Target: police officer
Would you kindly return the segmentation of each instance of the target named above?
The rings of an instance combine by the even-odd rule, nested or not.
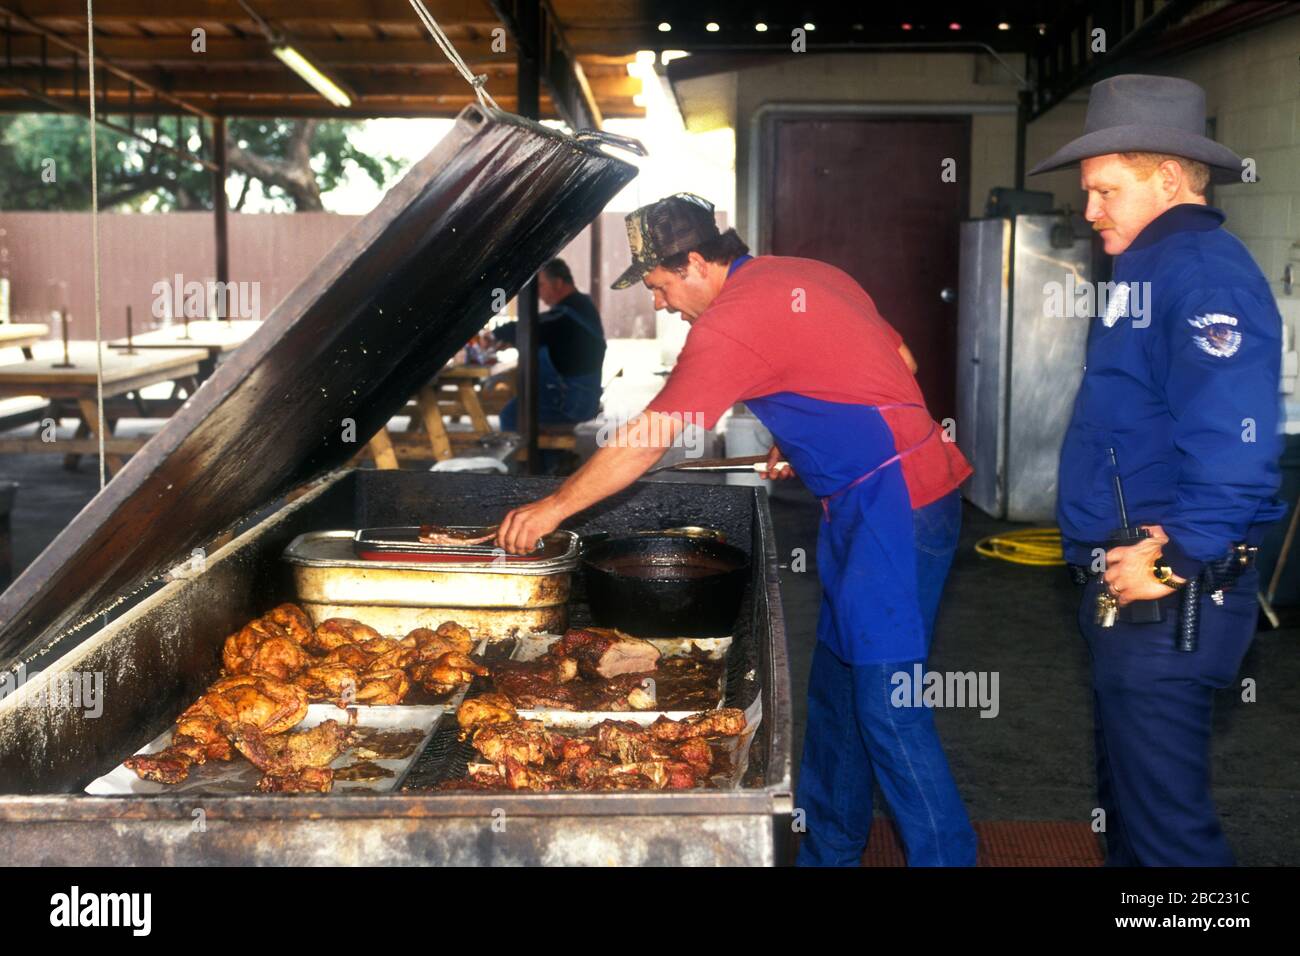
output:
[[[1110,865],[1230,865],[1233,861],[1210,794],[1210,745],[1213,692],[1232,683],[1255,632],[1257,574],[1246,558],[1285,509],[1275,497],[1280,484],[1279,392],[1281,319],[1267,282],[1241,242],[1221,226],[1225,215],[1205,202],[1206,183],[1242,181],[1243,162],[1233,151],[1205,137],[1205,93],[1198,85],[1178,78],[1124,74],[1096,84],[1091,91],[1084,134],[1030,171],[1036,173],[1080,164],[1087,216],[1114,260],[1115,291],[1090,330],[1084,376],[1061,452],[1057,511],[1068,563],[1092,571],[1078,619],[1091,653],[1097,776]],[[1176,648],[1184,588],[1205,582],[1194,609],[1199,612],[1199,639],[1192,653]],[[1117,547],[1116,472],[1134,524],[1145,527],[1150,537]]]

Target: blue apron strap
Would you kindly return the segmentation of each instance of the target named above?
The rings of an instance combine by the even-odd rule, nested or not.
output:
[[[834,492],[820,499],[825,520],[830,521],[829,504],[830,499],[837,497],[864,482],[882,470],[916,451],[934,436],[937,425],[931,418],[930,428],[924,437],[912,445],[896,453]],[[916,408],[925,411],[924,406],[913,403],[896,403],[873,406],[879,411],[906,408]]]

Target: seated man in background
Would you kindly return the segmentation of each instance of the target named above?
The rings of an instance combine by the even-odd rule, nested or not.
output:
[[[554,258],[543,265],[537,276],[539,298],[549,309],[539,315],[538,370],[538,419],[541,424],[578,423],[594,418],[600,409],[602,368],[606,346],[600,315],[591,297],[577,290],[570,269],[562,259]],[[500,417],[502,431],[518,431],[518,399],[513,399],[503,407]],[[510,322],[492,331],[498,340],[515,345],[518,322]]]

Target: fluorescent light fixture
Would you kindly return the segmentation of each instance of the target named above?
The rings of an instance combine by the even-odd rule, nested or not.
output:
[[[710,22],[706,23],[705,28],[707,32],[715,33],[720,30],[720,26],[717,22]]]
[[[286,44],[273,47],[272,52],[283,63],[333,105],[340,108],[349,108],[352,102],[349,96],[304,56],[291,46]]]

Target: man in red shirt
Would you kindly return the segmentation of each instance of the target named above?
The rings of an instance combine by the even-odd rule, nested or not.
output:
[[[642,281],[654,294],[656,308],[679,312],[692,326],[676,367],[658,396],[554,493],[506,515],[496,540],[511,553],[524,553],[567,518],[628,485],[654,464],[688,422],[712,429],[730,406],[743,400],[775,436],[768,471],[783,457],[821,500],[824,516],[818,539],[818,570],[824,594],[809,690],[808,724],[797,798],[807,824],[798,859],[808,865],[857,865],[866,845],[872,820],[872,787],[879,782],[892,810],[912,865],[974,865],[975,839],[936,734],[931,711],[897,690],[927,658],[935,611],[955,548],[960,522],[959,484],[970,474],[969,464],[929,416],[900,336],[879,314],[867,293],[846,273],[819,261],[784,257],[752,257],[734,230],[719,234],[710,203],[690,194],[677,194],[627,216],[633,263],[613,288]]]

